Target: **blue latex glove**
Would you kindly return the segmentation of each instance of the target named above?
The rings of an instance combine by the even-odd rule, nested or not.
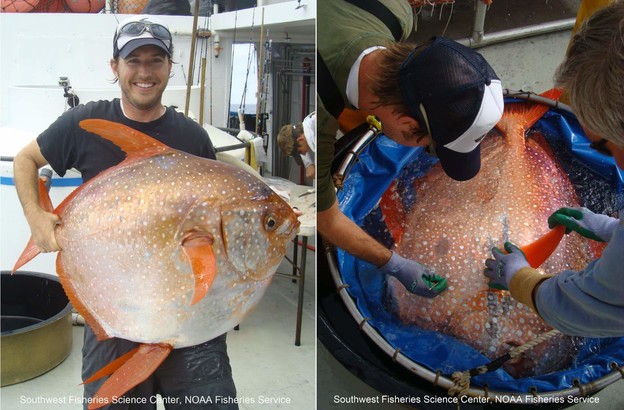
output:
[[[493,259],[487,259],[485,263],[486,267],[484,273],[490,280],[489,287],[504,290],[508,290],[510,281],[517,271],[524,267],[528,267],[529,265],[523,252],[516,246],[509,242],[505,242],[504,247],[508,253],[505,253],[496,247],[492,249]]]
[[[574,207],[564,207],[553,213],[548,219],[548,223],[550,228],[560,224],[566,227],[566,233],[574,231],[587,238],[602,242],[608,242],[620,222],[619,219],[610,217],[606,215],[594,213],[586,208]]]
[[[393,252],[388,262],[380,268],[380,272],[393,276],[399,280],[408,291],[417,295],[431,298],[436,296],[446,289],[446,279],[436,275],[427,267],[414,261],[404,258]]]

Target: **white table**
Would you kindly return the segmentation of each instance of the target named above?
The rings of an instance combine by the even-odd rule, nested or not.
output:
[[[299,218],[301,224],[297,235],[294,239],[293,254],[293,259],[285,258],[292,264],[293,268],[292,274],[286,274],[277,272],[276,275],[291,277],[295,281],[299,280],[298,298],[296,320],[295,346],[299,346],[300,342],[302,318],[307,254],[308,238],[316,233],[316,191],[311,187],[292,183],[276,184],[274,178],[267,178],[266,181],[269,186],[276,187],[280,191],[284,191],[288,192],[288,197],[287,202],[294,208],[296,208],[303,213]],[[299,243],[301,246],[301,258],[298,257],[299,249]],[[298,241],[301,236],[301,243]]]

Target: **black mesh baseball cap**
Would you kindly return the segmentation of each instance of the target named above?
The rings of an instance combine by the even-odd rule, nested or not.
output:
[[[451,40],[438,36],[433,38],[430,44],[417,47],[403,62],[399,71],[399,79],[402,95],[412,117],[418,120],[422,127],[426,127],[434,149],[446,174],[455,180],[462,181],[470,179],[476,175],[480,168],[480,143],[486,133],[490,131],[502,117],[504,107],[501,81],[487,62],[478,52]]]

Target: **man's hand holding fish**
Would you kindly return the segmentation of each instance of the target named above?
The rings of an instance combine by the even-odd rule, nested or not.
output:
[[[485,276],[490,278],[489,287],[502,290],[508,290],[513,276],[521,269],[529,266],[524,253],[516,246],[509,242],[505,242],[504,247],[506,253],[497,248],[492,248],[492,253],[494,257],[486,260],[486,268],[484,272]]]

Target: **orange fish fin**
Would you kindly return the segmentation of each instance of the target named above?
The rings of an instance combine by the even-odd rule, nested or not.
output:
[[[397,206],[393,198],[395,198],[398,194],[398,185],[396,181],[393,181],[381,198],[379,205],[382,213],[383,219],[396,245],[400,244],[405,230],[407,219],[407,213],[403,206]]]
[[[191,306],[197,303],[205,296],[213,282],[216,274],[216,260],[212,246],[212,236],[208,236],[200,233],[193,232],[185,236],[182,242],[182,248],[191,265],[195,279],[195,285]]]
[[[546,91],[540,94],[540,96],[554,100],[559,100],[563,93],[563,89],[553,88],[551,89]]]
[[[146,380],[161,364],[166,358],[172,350],[172,346],[163,344],[141,344],[135,354],[124,362],[102,385],[93,397],[88,408],[90,410],[99,408],[111,403],[114,397],[120,397],[134,387]]]
[[[38,255],[40,254],[40,250],[35,244],[31,237],[22,253],[19,257],[14,266],[11,273],[15,272],[20,268]]]
[[[83,316],[87,325],[89,325],[96,337],[98,341],[107,340],[105,339],[111,338],[87,308],[78,297],[72,281],[68,274],[66,273],[61,260],[63,251],[60,251],[57,256],[56,263],[56,270],[64,290],[70,302],[79,314]]]
[[[47,188],[43,179],[39,178],[38,181],[39,196],[39,200],[41,208],[48,212],[53,212],[54,208]]]
[[[547,233],[535,241],[520,248],[524,254],[531,267],[536,268],[546,261],[550,255],[554,252],[565,233],[565,226],[561,225],[557,225]]]
[[[511,124],[507,121],[503,121],[505,118],[519,116],[523,121],[516,123],[523,128],[523,131],[530,129],[537,121],[549,111],[552,107],[542,103],[530,101],[525,101],[512,104],[505,104],[505,114],[502,120],[497,124],[497,128],[504,133],[509,133]],[[540,96],[553,100],[557,100],[561,97],[562,93],[561,89],[554,88],[540,94]]]
[[[527,130],[531,128],[537,121],[549,111],[552,107],[545,104],[533,103],[532,102],[525,115],[526,125]],[[558,100],[562,94],[562,90],[554,88],[540,94],[540,96],[553,100]]]
[[[145,134],[119,123],[100,119],[89,119],[81,121],[79,125],[87,131],[96,134],[105,139],[109,140],[121,149],[127,154],[127,160],[134,160],[152,156],[172,151],[170,147]]]
[[[31,236],[24,250],[16,262],[12,270],[12,272],[18,271],[17,270],[41,253],[37,246],[36,246]],[[38,181],[39,193],[39,199],[40,205],[42,209],[48,212],[53,212],[54,208],[52,203],[47,189],[43,180],[40,177]]]
[[[105,366],[96,372],[83,382],[82,384],[87,384],[95,381],[112,374],[129,360],[134,354],[138,352],[139,348],[140,347],[136,347],[128,352],[109,363]]]

